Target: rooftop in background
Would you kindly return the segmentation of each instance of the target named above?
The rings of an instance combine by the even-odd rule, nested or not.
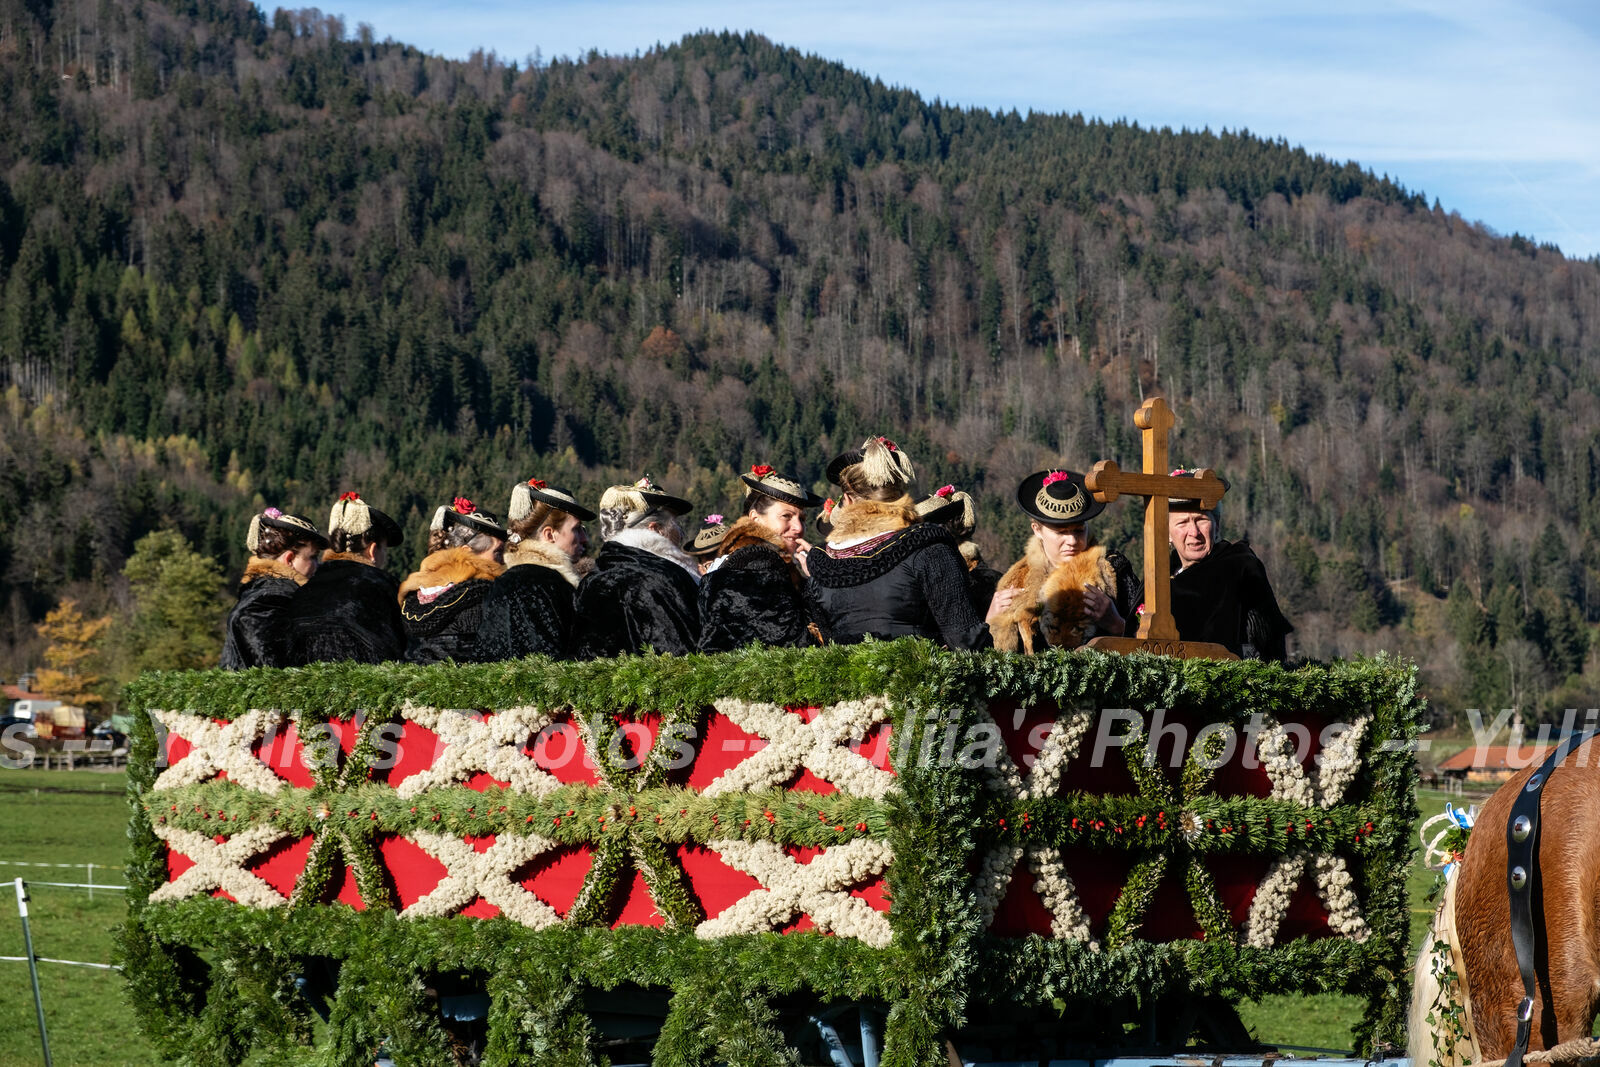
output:
[[[1471,771],[1512,773],[1534,765],[1543,757],[1551,746],[1542,744],[1532,744],[1520,746],[1471,746],[1438,764],[1439,772],[1466,772]]]

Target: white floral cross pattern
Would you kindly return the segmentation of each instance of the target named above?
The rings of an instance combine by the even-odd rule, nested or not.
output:
[[[512,791],[539,796],[559,788],[562,783],[521,749],[526,740],[554,722],[554,714],[532,706],[510,708],[479,719],[464,711],[417,706],[407,703],[402,712],[403,718],[435,732],[446,745],[429,768],[407,777],[396,787],[399,796],[411,799],[431,789],[453,785],[480,771],[508,784]]]
[[[1309,778],[1296,754],[1288,731],[1272,715],[1263,716],[1263,727],[1258,740],[1258,753],[1272,783],[1270,799],[1292,801],[1307,807],[1330,808],[1341,801],[1360,769],[1360,744],[1371,722],[1370,714],[1360,717],[1331,741],[1322,751],[1315,781]]]
[[[230,722],[220,724],[205,716],[167,710],[154,710],[150,713],[166,731],[169,739],[177,735],[190,743],[191,751],[164,770],[151,786],[156,791],[200,783],[226,771],[230,780],[242,787],[264,793],[276,793],[284,787],[286,781],[274,773],[253,751],[253,747],[271,727],[281,726],[286,718],[280,710],[252,709]]]
[[[869,839],[860,839],[826,849],[806,864],[799,863],[775,843],[764,841],[717,840],[707,843],[725,862],[756,879],[762,886],[696,927],[696,936],[705,939],[741,934],[776,931],[801,914],[809,915],[821,932],[856,938],[874,948],[888,947],[892,934],[887,918],[848,890],[882,873],[894,858],[889,844]]]
[[[170,849],[191,859],[195,865],[150,895],[151,902],[174,901],[220,889],[229,893],[240,905],[263,909],[281,907],[288,900],[256,874],[244,869],[247,862],[289,835],[288,831],[271,826],[258,826],[236,834],[220,843],[204,834],[158,823],[151,829]]]
[[[562,920],[553,907],[512,879],[515,872],[535,858],[556,848],[555,842],[537,835],[502,835],[481,854],[472,845],[459,837],[418,831],[405,838],[445,865],[448,874],[429,892],[399,912],[402,918],[438,917],[453,914],[479,897],[499,908],[506,917],[535,930],[559,924]]]
[[[702,790],[705,797],[780,787],[805,769],[844,792],[881,799],[894,787],[896,777],[849,748],[849,742],[863,738],[872,727],[889,720],[889,698],[880,696],[824,706],[809,724],[780,705],[729,699],[714,702],[714,708],[737,726],[768,741],[765,747],[722,773]]]
[[[1353,881],[1344,858],[1330,854],[1315,854],[1302,850],[1280,858],[1272,865],[1258,887],[1250,908],[1245,926],[1245,943],[1251,947],[1264,949],[1273,947],[1293,895],[1302,883],[1308,868],[1315,868],[1318,894],[1328,912],[1330,928],[1338,935],[1357,942],[1365,942],[1371,934],[1353,889]]]

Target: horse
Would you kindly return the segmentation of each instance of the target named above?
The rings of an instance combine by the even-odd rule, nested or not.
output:
[[[1413,1067],[1454,1067],[1505,1059],[1513,1049],[1524,987],[1511,935],[1507,829],[1512,806],[1538,768],[1532,765],[1516,774],[1483,804],[1463,855],[1449,881],[1415,965],[1408,1046]],[[1539,802],[1539,830],[1532,895],[1535,981],[1530,1052],[1589,1037],[1600,1003],[1600,739],[1573,749],[1546,778]],[[1452,1000],[1463,1010],[1454,1016],[1446,1011]]]

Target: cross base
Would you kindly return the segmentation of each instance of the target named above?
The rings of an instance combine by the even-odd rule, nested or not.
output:
[[[1141,651],[1184,659],[1206,659],[1232,661],[1240,659],[1225,646],[1216,643],[1163,639],[1152,639],[1106,636],[1099,636],[1087,642],[1087,646],[1100,651],[1124,654]]]

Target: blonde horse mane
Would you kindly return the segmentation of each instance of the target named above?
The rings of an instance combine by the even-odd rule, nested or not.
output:
[[[1470,993],[1455,921],[1455,900],[1460,871],[1459,863],[1448,879],[1446,888],[1420,949],[1414,969],[1408,1029],[1408,1053],[1413,1067],[1462,1067],[1482,1061],[1472,1017]],[[1457,1023],[1452,1024],[1449,1013],[1453,1007],[1461,1008]]]

